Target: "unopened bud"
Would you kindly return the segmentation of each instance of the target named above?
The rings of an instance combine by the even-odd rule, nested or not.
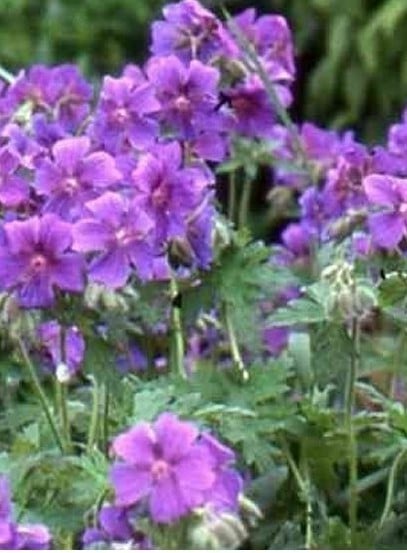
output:
[[[242,493],[239,497],[239,505],[242,516],[245,521],[246,519],[249,526],[255,526],[259,520],[263,518],[263,514],[257,505],[252,500],[245,496]]]
[[[57,365],[56,370],[56,377],[58,381],[59,382],[63,384],[67,383],[70,381],[71,377],[71,372],[69,368],[65,363],[62,362]]]
[[[236,515],[232,513],[218,513],[208,512],[203,514],[203,519],[194,527],[190,533],[191,544],[194,548],[201,549],[237,549],[248,536],[246,529],[240,518]]]

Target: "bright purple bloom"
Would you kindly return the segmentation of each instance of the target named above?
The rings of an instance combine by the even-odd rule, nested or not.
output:
[[[407,108],[403,114],[402,122],[391,126],[389,130],[388,141],[388,148],[390,152],[397,155],[407,157]]]
[[[76,223],[73,228],[74,242],[74,249],[83,252],[94,252],[100,254],[90,262],[89,275],[91,279],[103,283],[112,288],[117,288],[125,285],[130,275],[133,266],[141,279],[148,279],[152,277],[154,252],[152,247],[153,237],[153,220],[133,201],[129,201],[118,194],[107,192],[97,199],[87,203],[86,207],[90,214]]]
[[[217,54],[230,51],[232,45],[229,35],[219,20],[196,0],[184,0],[178,3],[169,4],[163,9],[164,21],[158,21],[152,24],[152,43],[151,50],[153,54],[163,56],[175,53],[182,61],[189,61],[194,58],[206,63]]]
[[[388,249],[392,249],[396,247],[407,233],[407,179],[402,179],[386,175],[371,174],[364,179],[363,184],[369,203],[383,208],[380,212],[371,214],[368,221],[370,232],[374,241],[377,245]]]
[[[204,202],[198,207],[195,213],[191,214],[188,220],[187,232],[186,239],[192,250],[193,264],[203,269],[208,269],[212,263],[213,257],[213,249],[214,237],[213,237],[215,213],[215,209],[211,202],[211,195],[207,194],[206,203]]]
[[[109,151],[115,153],[128,150],[130,146],[141,149],[151,145],[158,133],[158,124],[153,117],[160,108],[160,104],[156,98],[154,88],[140,74],[137,80],[128,67],[126,74],[133,77],[127,76],[116,79],[108,76],[104,78],[98,107],[92,131],[96,139]]]
[[[37,161],[42,154],[45,153],[43,148],[32,138],[25,132],[17,124],[11,123],[3,130],[3,135],[8,138],[8,142],[7,146],[11,153],[17,157],[20,165],[25,168],[31,170],[35,168]]]
[[[326,223],[329,219],[325,203],[324,193],[316,187],[309,187],[300,197],[299,202],[301,209],[302,221],[302,225],[306,227],[311,233],[320,237]]]
[[[100,528],[90,528],[86,530],[82,538],[84,545],[89,546],[96,543],[108,543],[112,541],[121,542],[127,542],[131,540],[133,535],[132,529],[127,518],[127,510],[124,508],[111,505],[104,505],[99,513],[99,518]]]
[[[55,212],[67,219],[77,219],[83,211],[83,206],[85,202],[95,197],[97,192],[117,183],[121,176],[115,165],[114,159],[108,154],[102,151],[90,153],[90,139],[85,137],[69,138],[58,141],[52,148],[53,158],[44,160],[37,171],[35,184],[39,193],[44,195],[47,199],[45,210]]]
[[[0,549],[23,550],[41,550],[48,549],[50,544],[51,538],[50,534],[47,528],[40,524],[16,524],[13,519],[12,515],[10,489],[8,481],[4,475],[0,475]]]
[[[252,75],[243,83],[239,84],[232,89],[227,90],[224,94],[228,99],[232,108],[235,119],[235,128],[236,132],[247,136],[254,137],[269,138],[272,134],[273,128],[276,118],[270,100],[262,83],[256,75]],[[289,91],[286,87],[279,85],[275,85],[275,89],[282,104],[286,107],[291,103],[291,95]]]
[[[195,113],[192,132],[187,137],[183,137],[183,144],[186,151],[190,155],[199,159],[217,162],[223,161],[228,153],[229,145],[229,138],[228,134],[233,128],[233,122],[231,117],[219,111],[215,111],[211,113]]]
[[[324,191],[325,208],[331,217],[337,217],[341,215],[349,208],[360,208],[364,206],[366,200],[362,184],[363,178],[370,172],[371,166],[371,157],[366,147],[355,142],[347,143],[337,161],[336,166],[328,171],[327,182]]]
[[[288,344],[290,329],[287,327],[281,326],[283,327],[269,327],[263,330],[263,341],[265,349],[272,357],[278,357],[287,346]]]
[[[55,288],[65,291],[76,292],[83,290],[82,261],[81,255],[69,251],[72,243],[71,225],[63,221],[53,213],[42,217],[32,217],[24,221],[15,221],[4,224],[4,231],[3,242],[0,247],[0,285],[3,290],[16,290],[20,305],[28,308],[47,307],[53,304]]]
[[[92,89],[74,65],[65,64],[53,67],[48,67],[41,65],[34,65],[27,73],[22,72],[10,87],[9,94],[17,106],[27,102],[31,104],[33,112],[45,112],[48,116],[51,112],[54,120],[59,122],[66,131],[73,132],[89,113],[89,105],[92,95]]]
[[[192,215],[204,199],[205,194],[208,188],[213,182],[213,175],[199,166],[182,168],[182,152],[180,146],[176,141],[168,144],[159,146],[141,157],[133,175],[137,201],[153,220],[155,224],[156,242],[158,246],[162,246],[165,241],[177,237],[184,237],[186,233],[188,224],[188,217]]]
[[[83,360],[85,351],[85,342],[83,337],[78,328],[74,326],[63,329],[57,321],[50,321],[41,324],[38,330],[38,334],[41,344],[41,346],[45,348],[47,353],[51,358],[53,366],[56,371],[57,378],[62,381],[69,381],[72,376],[76,374]]]
[[[175,56],[153,58],[148,66],[147,72],[150,82],[154,85],[157,97],[162,107],[162,116],[165,122],[187,133],[193,128],[192,118],[198,114],[211,114],[218,103],[218,85],[220,77],[219,72],[214,68],[208,67],[196,60],[191,61],[187,67]]]
[[[163,413],[153,425],[142,423],[117,437],[113,443],[113,452],[124,461],[114,464],[109,475],[116,493],[116,505],[121,506],[132,506],[144,499],[148,500],[149,511],[154,522],[170,523],[191,512],[191,510],[204,504],[209,491],[215,483],[216,475],[213,465],[213,459],[206,448],[198,442],[198,429],[192,424],[181,421],[171,413]]]
[[[141,549],[152,549],[151,541],[141,532],[137,531],[134,527],[135,517],[131,510],[113,505],[105,504],[99,512],[98,523],[98,527],[89,528],[85,531],[82,537],[82,541],[86,549],[110,548],[115,549],[130,549],[134,550]]]
[[[15,207],[28,199],[29,189],[27,181],[17,174],[20,164],[18,157],[12,153],[8,147],[0,148],[0,203],[7,207]]]
[[[285,18],[279,15],[268,15],[262,16],[257,19],[257,14],[255,8],[249,8],[234,18],[235,23],[254,47],[267,69],[272,80],[292,80],[295,76],[294,53],[292,36],[289,27]]]

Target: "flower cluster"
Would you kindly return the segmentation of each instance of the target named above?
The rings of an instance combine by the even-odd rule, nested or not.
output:
[[[42,550],[49,549],[51,538],[50,534],[47,528],[40,524],[19,524],[15,522],[12,513],[9,484],[7,479],[4,475],[0,475],[0,549],[23,550]]]
[[[59,293],[77,293],[83,291],[87,281],[102,283],[112,289],[122,288],[133,276],[143,281],[168,279],[171,270],[167,253],[173,241],[184,244],[189,267],[208,268],[213,258],[214,192],[214,165],[225,159],[234,135],[239,134],[255,137],[268,136],[275,118],[262,83],[251,70],[240,63],[241,52],[238,43],[225,25],[195,0],[185,0],[164,8],[164,20],[155,22],[152,29],[151,57],[142,68],[129,64],[118,77],[105,76],[98,99],[94,99],[92,89],[73,65],[54,67],[36,66],[19,74],[11,85],[2,89],[0,100],[0,201],[4,221],[0,246],[0,289],[15,293],[22,308],[52,307]],[[256,17],[255,10],[248,10],[235,19],[235,24],[253,44],[262,64],[279,91],[283,104],[290,103],[289,87],[294,77],[293,53],[290,33],[284,19],[278,16]]]

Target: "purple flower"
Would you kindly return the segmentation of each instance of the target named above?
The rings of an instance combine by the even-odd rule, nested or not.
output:
[[[353,141],[344,146],[343,150],[337,161],[336,166],[328,171],[327,181],[324,191],[325,208],[331,217],[336,217],[341,216],[348,208],[359,208],[364,206],[366,200],[362,184],[363,178],[370,172],[371,162],[371,157],[368,152],[366,147]]]
[[[193,59],[187,67],[175,56],[153,58],[149,64],[147,71],[148,76],[156,91],[157,97],[161,103],[162,109],[162,115],[165,121],[176,128],[182,130],[186,135],[193,127],[192,118],[197,114],[207,114],[212,112],[218,103],[218,93],[217,89],[220,76],[218,70],[206,66],[199,61]]]
[[[15,207],[28,199],[29,191],[28,183],[20,176],[16,173],[20,165],[18,157],[12,153],[8,147],[0,148],[0,203],[7,207]]]
[[[215,55],[224,51],[229,51],[231,46],[228,34],[218,19],[211,12],[206,9],[196,0],[184,0],[178,3],[168,5],[162,10],[166,21],[158,21],[152,24],[152,43],[151,50],[153,54],[163,56],[175,53],[182,61],[189,61],[194,58],[206,63]]]
[[[34,169],[39,158],[44,151],[44,149],[32,138],[16,124],[12,123],[4,129],[2,134],[8,138],[8,142],[7,146],[12,154],[16,156],[21,166],[32,171]]]
[[[79,72],[76,66],[67,64],[50,68],[42,65],[35,65],[27,73],[22,72],[11,86],[8,92],[17,107],[25,102],[30,104],[33,112],[41,112],[52,115],[53,119],[61,124],[65,131],[71,132],[75,130],[79,124],[83,122],[89,111],[89,105],[92,95],[92,89]]]
[[[90,548],[95,549],[105,546],[114,549],[152,549],[151,541],[141,532],[137,531],[134,527],[134,514],[131,510],[113,505],[105,504],[100,511],[98,519],[99,523],[97,527],[89,528],[85,531],[82,537],[82,541],[86,549]]]
[[[391,153],[401,156],[407,156],[407,110],[404,110],[402,122],[391,126],[389,130],[388,141],[388,148]]]
[[[154,253],[152,245],[153,235],[153,222],[147,214],[139,208],[135,202],[126,200],[117,193],[107,192],[100,197],[86,204],[90,216],[82,219],[73,226],[74,244],[74,249],[78,251],[99,253],[99,255],[91,261],[89,271],[90,278],[103,283],[112,288],[117,288],[125,285],[130,275],[133,266],[141,279],[150,279],[153,273],[153,263]]]
[[[38,334],[41,344],[46,350],[52,361],[58,379],[62,382],[69,381],[72,376],[76,374],[83,360],[85,351],[85,341],[79,329],[75,326],[63,329],[57,321],[50,321],[39,325]]]
[[[77,254],[70,251],[72,241],[71,232],[71,225],[52,214],[41,217],[32,217],[24,221],[15,221],[4,224],[4,231],[3,242],[0,247],[0,285],[3,290],[16,290],[20,305],[27,308],[46,307],[52,305],[54,298],[54,287],[65,291],[78,292],[83,289],[82,264],[82,258]]]
[[[208,269],[212,263],[213,257],[213,246],[214,240],[213,235],[214,227],[215,209],[211,202],[211,196],[209,193],[206,198],[206,202],[202,202],[194,214],[193,212],[188,220],[187,232],[186,239],[192,249],[193,260],[195,265],[202,269]]]
[[[270,355],[274,357],[278,357],[281,353],[288,345],[289,334],[290,330],[289,327],[269,327],[263,330],[263,341],[265,349]]]
[[[104,505],[99,514],[99,518],[100,528],[91,528],[86,531],[81,539],[86,546],[100,542],[108,543],[112,541],[125,542],[129,541],[132,537],[133,533],[132,529],[127,518],[127,510],[124,508],[111,505]]]
[[[254,74],[244,82],[225,92],[225,96],[228,98],[235,117],[235,131],[246,136],[266,138],[271,136],[275,119],[275,114],[265,89],[259,78]],[[291,101],[291,95],[286,87],[279,85],[275,85],[276,92],[282,104],[287,107]]]
[[[395,248],[400,242],[407,232],[407,179],[402,179],[386,175],[371,174],[364,179],[363,184],[366,195],[370,204],[384,208],[380,212],[371,214],[368,219],[369,229],[373,240],[376,245],[389,249]]]
[[[213,180],[212,174],[200,167],[182,167],[182,152],[180,146],[176,141],[157,147],[141,157],[137,167],[132,174],[136,191],[137,202],[148,214],[153,220],[155,225],[156,243],[161,247],[166,240],[177,237],[184,237],[186,233],[188,218],[197,208],[204,199],[204,194]]]
[[[132,506],[144,499],[148,501],[149,511],[154,522],[170,523],[189,513],[195,508],[204,504],[209,491],[215,483],[216,475],[213,465],[213,460],[206,447],[197,442],[198,430],[194,425],[181,421],[171,413],[163,413],[153,425],[142,423],[117,437],[113,443],[113,452],[124,461],[114,464],[110,472],[110,479],[114,487],[117,506]]]
[[[267,69],[270,76],[273,80],[292,80],[295,75],[294,55],[293,42],[290,30],[284,17],[277,15],[270,15],[262,16],[257,19],[256,9],[251,8],[246,10],[234,18],[234,20],[246,37],[254,47]]]
[[[308,229],[312,235],[314,233],[317,237],[321,237],[325,225],[329,218],[327,211],[325,199],[323,191],[321,191],[316,187],[309,187],[300,197],[299,202],[301,209],[302,221],[302,225]]]
[[[117,79],[110,77],[104,78],[100,99],[92,131],[96,139],[110,152],[117,153],[127,149],[131,146],[143,149],[152,143],[158,133],[158,124],[152,116],[160,109],[160,104],[156,98],[153,86],[145,81],[144,77],[139,74],[137,80],[128,76]],[[133,74],[128,67],[126,75]]]
[[[82,212],[84,202],[95,197],[97,191],[117,183],[121,176],[115,165],[114,158],[102,151],[90,153],[90,140],[86,137],[79,138],[68,138],[58,141],[52,148],[53,159],[47,159],[42,162],[37,172],[35,184],[39,193],[44,195],[47,199],[45,210],[55,212],[66,218],[76,219]]]

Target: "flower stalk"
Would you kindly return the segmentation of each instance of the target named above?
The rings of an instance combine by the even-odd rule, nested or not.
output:
[[[65,453],[64,442],[59,431],[48,403],[48,400],[39,380],[34,366],[27,351],[26,347],[21,337],[17,336],[16,341],[23,361],[35,392],[40,403],[56,443],[61,453]]]
[[[349,371],[346,385],[345,408],[345,421],[348,439],[349,488],[349,503],[348,516],[351,539],[351,547],[356,547],[357,521],[358,516],[357,513],[358,491],[357,485],[358,481],[357,452],[357,437],[353,422],[353,414],[355,403],[355,387],[357,376],[360,353],[360,330],[358,318],[353,315],[351,326],[351,332],[352,348]]]
[[[170,283],[171,307],[171,325],[172,339],[170,347],[170,351],[171,367],[181,378],[186,379],[186,375],[184,361],[184,343],[182,329],[181,310],[178,304],[179,294],[178,285],[175,277],[172,277]]]

